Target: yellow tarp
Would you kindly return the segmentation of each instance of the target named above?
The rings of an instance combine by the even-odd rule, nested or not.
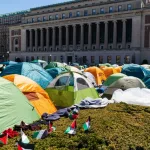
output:
[[[39,115],[43,115],[41,114],[45,113],[51,114],[57,111],[56,107],[54,105],[50,99],[48,95],[42,88],[42,87],[37,84],[37,83],[30,79],[26,77],[21,75],[13,74],[14,75],[10,75],[4,76],[4,78],[14,83],[22,92],[27,97],[30,102],[35,108]]]
[[[94,76],[96,80],[97,85],[101,85],[103,80],[104,82],[106,79],[104,72],[99,68],[97,67],[90,67],[84,70],[85,72],[89,72],[94,75]]]

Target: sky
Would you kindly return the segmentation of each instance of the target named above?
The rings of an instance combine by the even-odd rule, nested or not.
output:
[[[2,14],[14,12],[18,11],[27,10],[27,9],[41,6],[53,4],[64,2],[69,1],[71,0],[0,0],[0,14]]]

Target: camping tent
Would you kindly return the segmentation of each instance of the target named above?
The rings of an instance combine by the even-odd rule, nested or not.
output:
[[[11,61],[7,61],[5,62],[0,62],[0,64],[9,65],[17,64],[19,62]]]
[[[100,68],[102,69],[104,73],[106,78],[107,78],[111,75],[116,73],[120,73],[121,71],[121,67],[108,67],[104,66],[106,67]]]
[[[15,125],[19,125],[21,121],[23,121],[28,124],[39,119],[39,116],[32,105],[28,102],[28,100],[16,86],[11,82],[3,78],[0,78],[0,133],[4,130],[8,128],[12,127]]]
[[[66,66],[62,63],[58,62],[51,62],[43,69],[47,69],[59,67],[64,67]]]
[[[100,97],[98,95],[98,94],[91,83],[82,75],[78,73],[72,72],[67,73],[61,74],[54,79],[46,89],[51,99],[54,103],[57,106],[64,107],[68,107],[74,104],[76,104],[80,103],[80,101],[87,97],[96,98]]]
[[[139,78],[128,76],[124,76],[126,77],[123,77],[112,83],[107,89],[104,93],[104,94],[108,94],[112,95],[115,90],[119,89],[126,90],[126,89],[139,87],[140,88],[144,88],[146,87],[144,83]]]
[[[117,74],[113,74],[106,79],[108,80],[105,81],[103,85],[105,86],[109,86],[114,82],[120,79],[121,78],[127,76],[125,74],[119,73],[115,73]]]
[[[22,92],[28,99],[30,103],[34,106],[39,115],[42,115],[44,113],[52,114],[52,113],[56,112],[56,108],[55,107],[49,98],[48,94],[35,82],[28,78],[24,76],[20,75],[19,75],[15,74],[17,75],[12,75],[4,76],[4,78],[14,83]]]
[[[58,67],[54,68],[46,69],[46,70],[53,78],[53,79],[58,75],[64,72],[66,72],[68,71],[64,68],[59,68]]]
[[[96,77],[92,76],[94,75],[89,72],[83,72],[83,76],[84,74],[90,82],[95,86],[97,86],[95,78]]]
[[[82,73],[82,71],[77,68],[73,66],[67,66],[69,65],[65,66],[65,69],[69,71],[77,72],[78,73]]]
[[[40,64],[43,68],[47,66],[48,64],[46,61],[42,60],[38,60],[40,59],[31,61],[31,63],[33,63]]]
[[[122,72],[120,73],[126,74],[128,76],[132,76],[136,77],[140,79],[142,79],[148,75],[150,75],[150,71],[146,69],[142,66],[135,64],[125,64],[127,65],[123,65],[122,70]]]
[[[25,76],[31,79],[37,83],[43,88],[46,88],[53,79],[42,67],[32,63],[23,62],[25,63],[20,63],[12,65],[7,66],[2,72],[0,75],[0,76],[4,76],[12,74],[17,74]]]
[[[101,85],[103,80],[104,82],[106,79],[106,78],[103,71],[97,67],[90,67],[88,68],[87,68],[83,71],[88,72],[89,72],[94,75],[94,76],[96,80],[97,85]]]

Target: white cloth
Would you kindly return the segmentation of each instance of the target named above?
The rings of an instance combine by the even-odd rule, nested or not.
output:
[[[120,89],[116,90],[113,94],[112,99],[116,103],[124,102],[128,104],[132,104],[144,106],[150,106],[150,89],[143,88],[139,89],[141,88],[132,88],[128,89],[124,91],[123,91]]]

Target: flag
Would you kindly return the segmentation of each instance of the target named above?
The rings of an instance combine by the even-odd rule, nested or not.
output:
[[[77,125],[76,124],[76,120],[74,120],[71,125],[72,126],[70,126],[66,129],[65,134],[76,134],[76,129]]]
[[[22,130],[21,128],[21,142],[26,144],[30,142],[28,138]]]
[[[19,140],[17,144],[18,150],[34,150],[34,144],[27,144],[23,143],[20,141]]]
[[[39,131],[35,131],[33,134],[33,138],[39,139],[43,139],[47,137],[48,135],[48,130],[41,130]]]
[[[8,134],[4,134],[0,135],[0,143],[6,145],[8,141]]]
[[[77,119],[78,115],[79,114],[73,114],[71,111],[69,114],[69,118],[72,120]]]
[[[78,115],[79,111],[79,107],[77,107],[73,109],[73,114],[74,114]]]
[[[57,128],[53,127],[53,123],[49,121],[48,126],[48,132],[50,133],[56,130],[56,129]]]
[[[90,115],[88,119],[83,125],[84,131],[85,131],[89,130],[90,126],[90,120],[91,122]]]

